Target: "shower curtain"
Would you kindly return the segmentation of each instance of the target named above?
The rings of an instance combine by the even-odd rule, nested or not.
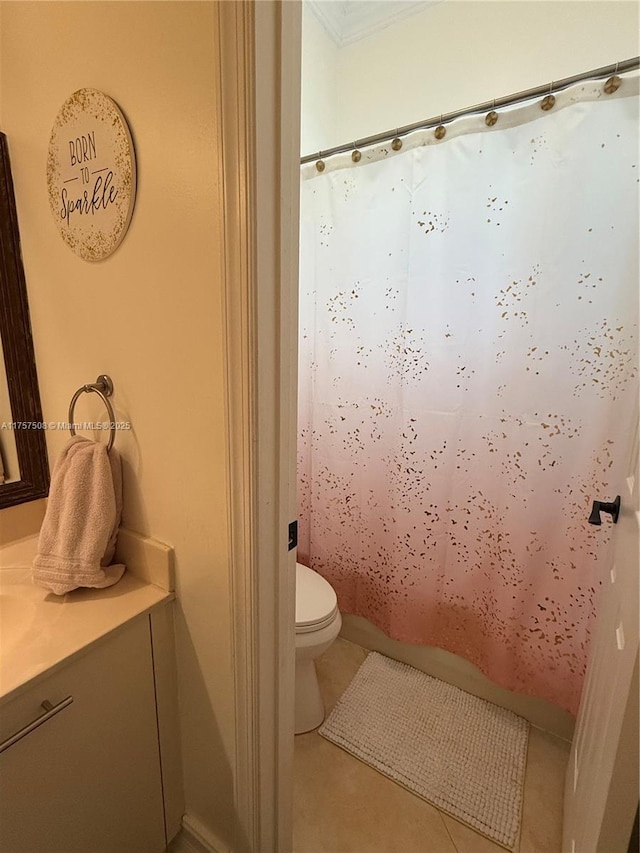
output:
[[[436,140],[432,130],[412,134],[397,153],[388,145],[369,150],[355,166],[349,154],[332,157],[321,174],[312,163],[302,168],[299,405],[299,558],[326,577],[336,589],[341,611],[365,617],[395,640],[444,648],[467,659],[500,686],[547,699],[575,714],[579,703],[594,605],[611,548],[611,517],[598,528],[587,523],[592,500],[613,500],[625,473],[637,402],[638,246],[638,77],[626,78],[615,95],[604,95],[602,82],[583,84],[559,94],[553,111],[541,112],[539,101],[502,111],[495,128],[476,115],[450,123],[444,140]]]

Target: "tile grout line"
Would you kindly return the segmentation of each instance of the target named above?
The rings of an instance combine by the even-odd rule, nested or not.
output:
[[[448,828],[443,814],[440,810],[436,808],[436,810],[441,820],[447,834],[449,838],[454,851],[458,853],[458,849]]]

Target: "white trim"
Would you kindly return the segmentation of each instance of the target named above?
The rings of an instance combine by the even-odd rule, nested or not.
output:
[[[292,847],[292,791],[295,593],[295,552],[287,553],[287,525],[295,505],[296,335],[301,21],[300,4],[265,0],[257,3],[217,3],[220,27],[223,195],[224,199],[224,308],[226,328],[227,445],[230,504],[231,573],[236,729],[235,806],[239,828],[233,849],[258,853],[284,853]]]
[[[280,601],[280,623],[278,629],[278,721],[277,772],[280,792],[277,805],[277,849],[282,853],[293,848],[293,769],[295,698],[295,609],[296,549],[288,551],[288,524],[297,518],[297,439],[299,236],[300,171],[299,167],[301,98],[302,8],[301,3],[284,2],[281,6],[280,30],[278,51],[279,73],[280,121],[276,131],[279,136],[279,264],[277,269],[279,297],[278,340],[280,377],[278,397],[273,403],[279,424],[279,528],[282,538],[278,593]]]
[[[212,837],[207,829],[195,818],[185,815],[182,820],[182,828],[180,832],[171,842],[168,849],[168,853],[232,853],[229,849]]]
[[[339,47],[351,44],[382,30],[436,4],[443,0],[367,0],[347,0],[328,2],[324,0],[306,0],[307,4],[334,42]]]
[[[298,243],[301,4],[263,0],[255,4],[256,37],[255,41],[256,167],[256,275],[257,411],[257,500],[259,664],[262,733],[259,746],[261,823],[259,853],[285,853],[292,848],[292,783],[295,677],[295,551],[287,552],[288,526],[296,507],[295,484],[297,316],[297,249]]]
[[[255,653],[257,641],[256,632],[255,508],[254,504],[255,460],[253,438],[255,432],[253,354],[254,337],[252,305],[255,271],[251,210],[254,203],[253,182],[254,165],[253,88],[249,83],[253,77],[253,20],[251,4],[221,3],[216,6],[219,18],[221,84],[223,205],[224,315],[226,332],[227,460],[230,495],[229,540],[235,701],[236,771],[234,778],[234,795],[239,825],[250,850],[257,849],[259,814],[256,760],[259,708]]]

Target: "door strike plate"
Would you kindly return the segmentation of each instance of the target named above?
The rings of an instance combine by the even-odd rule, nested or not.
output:
[[[298,541],[298,521],[296,520],[289,523],[288,528],[288,549],[289,551],[297,547]]]

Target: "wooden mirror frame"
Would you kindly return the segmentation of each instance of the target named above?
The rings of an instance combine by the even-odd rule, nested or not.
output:
[[[0,132],[0,330],[8,387],[12,422],[27,422],[31,428],[13,430],[16,446],[20,479],[13,482],[0,484],[0,509],[44,497],[48,494],[49,470],[44,429],[32,426],[42,424],[42,414],[39,394],[25,278],[21,252],[17,214],[6,136]]]

